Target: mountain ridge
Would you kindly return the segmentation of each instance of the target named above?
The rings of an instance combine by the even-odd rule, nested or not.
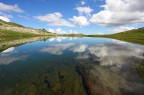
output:
[[[0,20],[0,29],[3,30],[16,31],[16,32],[25,33],[33,34],[42,35],[49,35],[53,33],[46,31],[48,30],[42,29],[36,29],[28,27],[26,27],[22,25],[12,22],[6,22],[2,20]]]

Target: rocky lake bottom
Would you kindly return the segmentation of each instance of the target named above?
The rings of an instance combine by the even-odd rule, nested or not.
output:
[[[4,44],[6,48],[1,49],[0,56],[0,95],[144,95],[144,45],[135,44],[117,40],[113,39],[103,38],[92,38],[86,37],[82,38],[62,37],[58,37],[56,38],[50,38],[46,40],[37,41],[33,38],[33,42],[29,42],[30,39],[21,40],[24,44],[17,43],[21,45],[10,46],[6,47],[4,42],[0,47]]]

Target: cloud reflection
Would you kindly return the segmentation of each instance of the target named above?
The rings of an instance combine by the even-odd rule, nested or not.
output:
[[[70,43],[66,44],[56,44],[50,45],[46,48],[41,49],[40,52],[48,53],[58,55],[62,55],[64,50],[68,49],[69,48],[75,44],[73,43]]]
[[[100,44],[102,45],[98,45],[90,47],[88,49],[91,55],[92,54],[93,54],[101,59],[98,60],[102,63],[100,65],[106,66],[111,65],[116,65],[117,67],[121,67],[121,65],[126,63],[128,59],[132,58],[130,57],[143,58],[140,54],[144,52],[144,48],[138,48],[134,47],[136,48],[129,46],[125,46],[114,44]]]
[[[14,51],[15,49],[15,47],[11,47],[7,49],[0,53],[9,53]]]
[[[83,52],[87,50],[85,49],[89,46],[85,44],[75,44],[72,48],[68,49],[74,52]]]
[[[54,41],[61,42],[66,39],[69,40],[74,40],[78,37],[58,37],[54,38],[50,38],[49,41],[52,42]]]
[[[13,62],[21,60],[24,60],[28,57],[26,56],[0,56],[0,65],[7,65]]]
[[[78,55],[75,57],[78,59],[89,59],[97,61],[101,62],[100,63],[100,65],[106,66],[111,65],[116,65],[117,67],[121,67],[121,65],[126,63],[126,61],[132,57],[139,58],[144,58],[142,55],[143,55],[144,51],[144,47],[136,46],[125,45],[115,44],[100,44],[93,46],[89,46],[86,44],[81,44],[83,43],[78,44],[74,43],[69,43],[67,44],[56,44],[50,45],[46,48],[41,49],[41,50],[39,51],[44,52],[57,55],[62,55],[63,53],[66,49],[73,52],[73,53],[77,53]],[[96,58],[98,59],[93,59]]]

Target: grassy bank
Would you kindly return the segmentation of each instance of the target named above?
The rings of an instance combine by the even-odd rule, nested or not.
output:
[[[114,34],[104,35],[87,35],[85,36],[92,37],[101,37],[112,38],[124,41],[135,43],[140,44],[144,44],[144,29],[134,29],[134,30],[123,32]]]
[[[39,36],[37,37],[30,37],[16,38],[4,38],[0,40],[0,52],[8,48],[17,46],[27,43],[37,41],[44,41],[52,37],[53,36]]]

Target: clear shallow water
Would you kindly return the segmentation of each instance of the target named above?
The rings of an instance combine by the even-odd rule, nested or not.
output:
[[[144,46],[125,42],[112,39],[102,38],[70,38],[61,37],[57,38],[52,38],[45,41],[39,41],[28,43],[15,47],[11,47],[5,50],[0,53],[0,95],[144,95]]]

